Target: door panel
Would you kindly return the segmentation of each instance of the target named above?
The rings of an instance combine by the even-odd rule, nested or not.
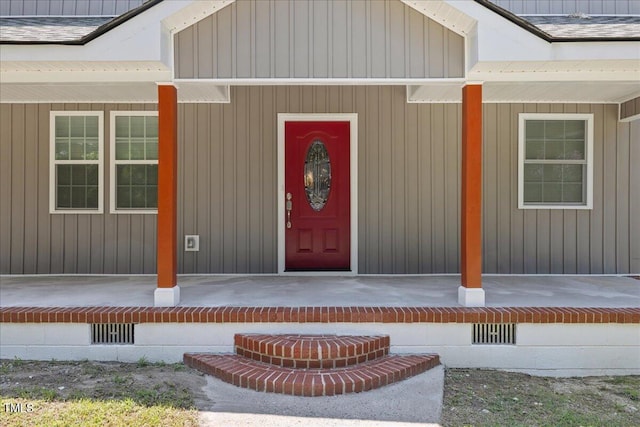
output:
[[[285,219],[287,223],[285,231],[285,271],[321,270],[350,270],[350,122],[285,122],[285,189],[286,205]]]

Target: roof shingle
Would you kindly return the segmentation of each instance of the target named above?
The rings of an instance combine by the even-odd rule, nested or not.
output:
[[[0,18],[0,42],[66,42],[79,40],[91,33],[101,26],[109,22],[115,18],[112,17],[10,17]]]

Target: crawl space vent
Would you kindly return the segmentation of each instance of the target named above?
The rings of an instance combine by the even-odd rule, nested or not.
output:
[[[132,323],[121,324],[109,323],[104,324],[91,324],[92,338],[92,344],[134,344],[134,324]]]
[[[516,345],[516,326],[514,323],[500,324],[490,324],[482,323],[480,324],[473,324],[473,339],[472,344],[495,345]]]

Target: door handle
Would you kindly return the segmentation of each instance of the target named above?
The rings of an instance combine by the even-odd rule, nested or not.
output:
[[[288,200],[286,202],[287,220],[286,226],[289,230],[292,226],[291,221],[292,200],[292,194],[288,192],[286,195],[286,199]]]

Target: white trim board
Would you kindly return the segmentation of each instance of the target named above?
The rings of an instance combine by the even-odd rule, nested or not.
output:
[[[357,167],[358,145],[358,113],[318,114],[279,113],[277,126],[277,195],[278,199],[277,206],[278,211],[276,217],[278,222],[277,226],[278,274],[302,276],[307,275],[326,275],[341,276],[358,274],[358,206],[357,181],[358,171]],[[350,264],[351,268],[349,272],[342,271],[330,272],[285,272],[285,173],[284,169],[285,161],[285,124],[289,121],[342,121],[350,123],[350,205],[351,251]]]

